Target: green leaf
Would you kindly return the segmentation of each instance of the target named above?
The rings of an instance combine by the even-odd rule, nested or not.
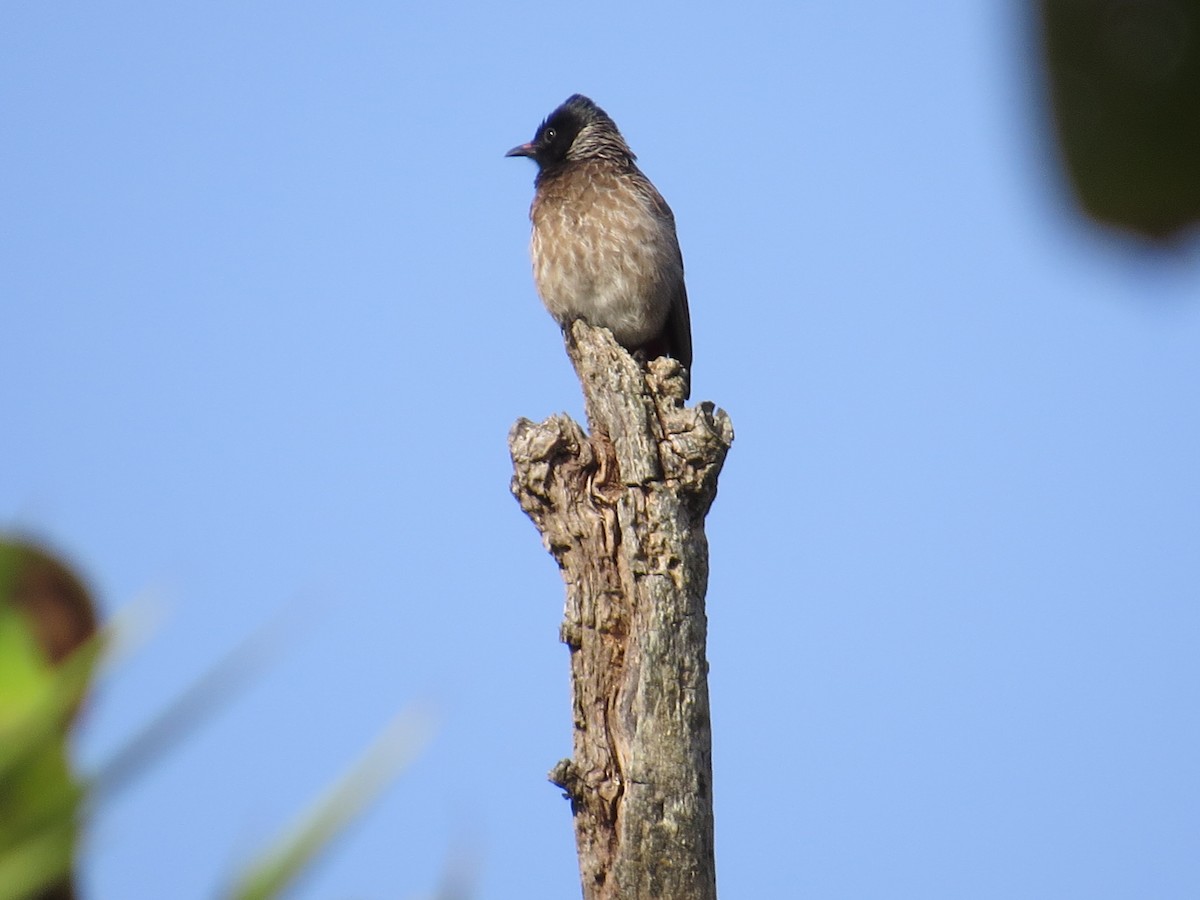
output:
[[[377,797],[403,766],[407,765],[425,743],[431,730],[427,718],[409,710],[397,716],[359,760],[255,863],[237,879],[228,896],[233,900],[264,900],[277,896],[289,886],[343,828]]]
[[[84,791],[69,769],[67,741],[71,718],[89,684],[101,644],[99,636],[88,640],[57,667],[52,666],[35,638],[31,621],[13,602],[12,594],[20,561],[20,549],[0,543],[0,900],[30,896],[69,877],[77,834],[77,818]]]

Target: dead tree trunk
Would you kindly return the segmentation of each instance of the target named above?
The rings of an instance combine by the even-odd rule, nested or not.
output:
[[[710,721],[707,681],[705,596],[708,571],[704,518],[716,494],[718,475],[734,435],[728,416],[710,403],[684,408],[680,368],[673,360],[654,360],[647,373],[606,331],[577,322],[567,335],[567,348],[583,387],[591,435],[564,414],[537,424],[520,418],[508,436],[515,472],[511,488],[560,566],[567,590],[561,637],[570,649],[574,718],[573,758],[561,761],[549,775],[571,800],[585,900],[715,900]]]

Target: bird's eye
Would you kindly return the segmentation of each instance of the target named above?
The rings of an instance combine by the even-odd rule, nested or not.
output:
[[[548,128],[545,132],[545,137],[547,141],[552,141],[556,138],[557,134],[556,130],[553,128]]]

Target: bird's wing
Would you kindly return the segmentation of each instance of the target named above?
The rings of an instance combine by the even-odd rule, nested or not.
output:
[[[671,307],[665,327],[665,331],[669,344],[671,356],[675,358],[690,372],[692,364],[692,351],[690,317],[685,283],[681,278],[675,296],[672,301]]]
[[[672,290],[671,303],[663,334],[669,355],[678,360],[689,373],[692,365],[692,348],[690,318],[686,287],[684,279],[682,254],[677,240],[674,215],[667,203],[648,178],[635,167],[635,182],[650,200],[658,217],[666,224],[670,234],[678,267],[678,279]]]

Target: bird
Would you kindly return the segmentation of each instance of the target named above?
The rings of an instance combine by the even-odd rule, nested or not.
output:
[[[690,376],[692,361],[691,328],[682,257],[672,211],[656,188],[637,166],[636,158],[612,118],[589,98],[575,93],[546,117],[530,142],[511,148],[505,156],[531,158],[538,166],[530,214],[532,232],[530,248],[536,289],[549,313],[566,330],[577,318],[608,329],[620,345],[646,360],[669,355],[681,364]]]

